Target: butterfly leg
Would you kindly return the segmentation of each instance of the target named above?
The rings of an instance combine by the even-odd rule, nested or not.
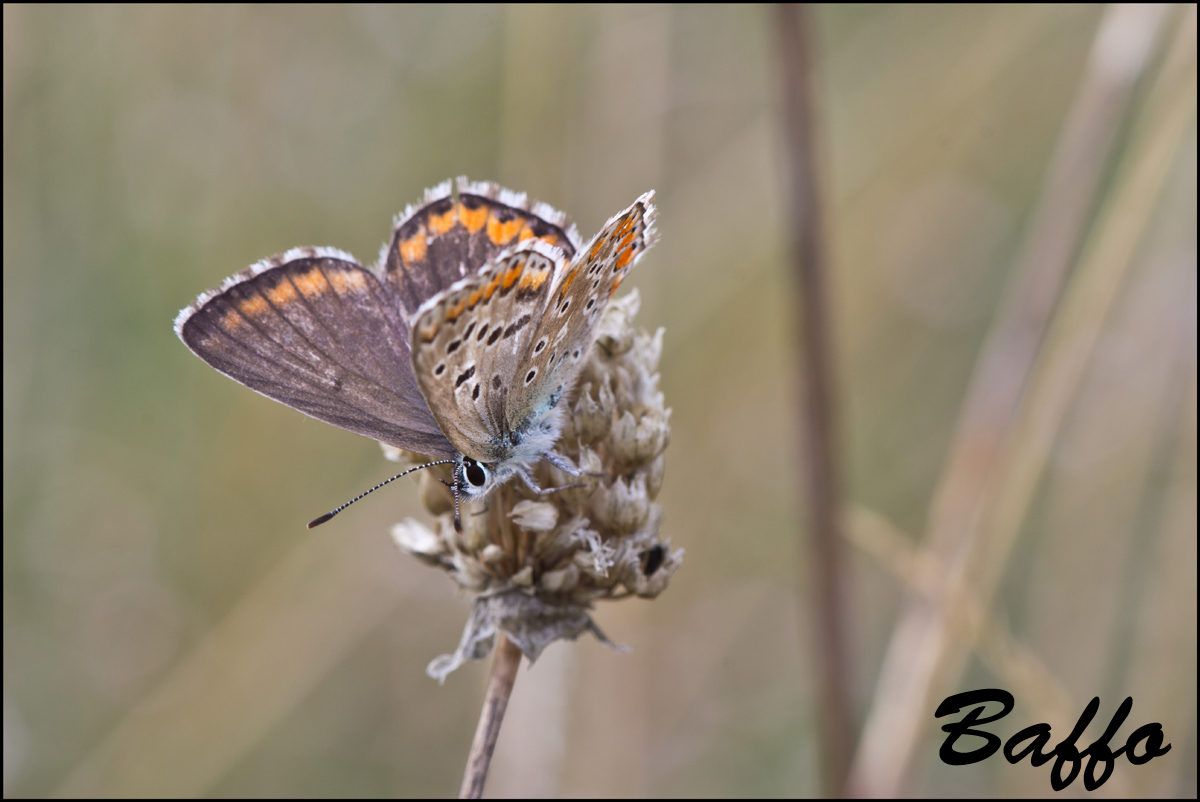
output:
[[[581,476],[583,472],[578,468],[567,458],[553,451],[547,451],[542,454],[542,458],[564,472],[572,476]]]
[[[547,489],[543,489],[539,486],[534,478],[524,467],[516,469],[518,474],[531,491],[540,496],[549,495],[562,490],[584,487],[586,485],[580,484],[574,484]]]
[[[601,477],[605,474],[584,471],[576,466],[567,458],[553,451],[547,451],[542,454],[542,458],[569,475],[574,477],[578,477],[586,475],[596,477]]]
[[[518,474],[530,490],[539,496],[548,495],[554,491],[553,489],[549,490],[545,490],[541,488],[531,474],[522,467],[517,470]]]

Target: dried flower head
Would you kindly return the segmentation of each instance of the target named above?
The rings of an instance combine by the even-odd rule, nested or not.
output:
[[[640,300],[636,291],[609,304],[598,326],[597,338],[570,397],[565,400],[564,426],[556,449],[585,472],[576,478],[543,461],[533,471],[541,488],[566,488],[540,497],[518,480],[507,482],[483,501],[462,510],[462,533],[454,528],[454,500],[443,481],[450,481],[450,466],[438,466],[417,474],[422,502],[436,518],[433,529],[411,518],[393,526],[392,535],[400,549],[447,571],[462,587],[479,595],[456,652],[434,659],[427,671],[440,681],[467,659],[480,659],[490,653],[498,630],[503,632],[532,660],[552,641],[562,638],[573,639],[586,630],[608,643],[587,612],[595,601],[638,596],[651,599],[661,593],[681,563],[683,551],[658,538],[662,510],[655,501],[663,481],[664,453],[669,441],[669,409],[664,408],[657,370],[664,329],[651,336],[633,327]],[[397,461],[425,462],[424,457],[384,446],[386,456]]]

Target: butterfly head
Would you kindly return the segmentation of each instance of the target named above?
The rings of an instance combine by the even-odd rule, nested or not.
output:
[[[477,459],[460,452],[455,458],[455,483],[457,491],[467,500],[481,500],[492,491],[535,463],[554,447],[561,430],[561,410],[553,409],[543,413],[541,417],[529,423],[523,431],[509,434],[510,441],[495,449],[495,458],[491,460]]]
[[[515,464],[510,460],[489,463],[475,459],[460,452],[455,456],[453,481],[443,483],[448,486],[454,496],[454,527],[457,532],[463,532],[460,508],[460,499],[466,501],[479,501],[510,478],[516,470]]]
[[[476,460],[468,456],[460,454],[457,459],[456,474],[456,484],[458,490],[471,500],[481,499],[502,482],[498,479],[499,473],[495,464],[490,465]]]

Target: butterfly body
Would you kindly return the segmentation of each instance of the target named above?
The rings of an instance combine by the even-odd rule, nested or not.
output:
[[[561,431],[560,400],[572,387],[594,335],[601,311],[635,262],[654,241],[652,191],[610,220],[586,247],[564,215],[521,194],[460,178],[453,194],[449,181],[426,192],[424,203],[400,215],[373,271],[339,250],[319,248],[296,249],[257,264],[201,296],[176,318],[175,330],[186,346],[217,370],[267,396],[320,420],[398,447],[454,462],[454,490],[476,500],[510,479],[544,458],[570,469],[553,450]]]

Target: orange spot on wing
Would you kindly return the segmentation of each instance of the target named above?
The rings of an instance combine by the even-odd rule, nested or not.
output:
[[[443,235],[455,225],[458,219],[458,205],[454,204],[448,211],[441,215],[432,215],[429,219],[428,224],[428,228],[431,233],[436,236]]]
[[[440,325],[435,319],[429,323],[420,327],[418,333],[424,343],[428,343],[434,340],[439,329]]]
[[[427,250],[426,232],[422,226],[415,235],[401,242],[399,248],[403,263],[410,264],[421,261],[425,257]]]
[[[634,248],[628,248],[619,255],[616,265],[618,269],[623,269],[632,259],[634,255]]]
[[[518,242],[522,242],[535,236],[535,235],[527,221],[525,223],[518,233]]]
[[[484,289],[480,288],[471,293],[467,301],[467,307],[473,308],[478,302],[484,293]]]
[[[617,276],[609,292],[609,298],[616,292],[622,281],[623,276]]]
[[[531,271],[527,273],[522,277],[519,285],[519,289],[536,289],[540,288],[550,274],[549,269],[535,272]]]
[[[355,270],[353,271],[335,271],[329,276],[330,282],[338,294],[360,293],[365,291],[367,287],[366,277],[362,272]]]
[[[254,296],[243,300],[238,303],[238,309],[244,317],[251,318],[258,317],[265,314],[269,311],[270,307],[267,301],[260,296]]]
[[[244,317],[236,311],[231,310],[224,315],[221,319],[222,328],[228,331],[233,331],[240,327],[244,322]]]
[[[495,276],[488,285],[484,291],[484,300],[490,299],[501,282],[503,277],[498,271]]]
[[[295,301],[298,297],[295,289],[291,283],[284,282],[273,288],[267,290],[267,296],[271,302],[277,306],[285,306]]]
[[[526,265],[525,261],[521,261],[516,264],[506,272],[503,278],[503,289],[508,290],[522,273]]]
[[[564,297],[569,287],[582,268],[582,263],[581,263],[570,270],[564,278],[561,286],[559,296],[560,298]]]
[[[488,216],[487,225],[488,236],[492,243],[499,246],[506,244],[515,237],[523,225],[528,224],[520,218],[515,218],[506,222],[501,222],[494,213]]]
[[[457,304],[452,309],[448,309],[445,316],[447,320],[454,321],[462,314],[467,302],[465,298],[459,300]]]
[[[476,233],[483,229],[487,221],[488,215],[486,207],[482,206],[476,209],[472,210],[463,205],[459,214],[459,219],[470,233]]]
[[[320,295],[326,292],[330,287],[319,269],[314,268],[306,273],[292,278],[293,283],[303,296],[307,297],[311,297]]]

